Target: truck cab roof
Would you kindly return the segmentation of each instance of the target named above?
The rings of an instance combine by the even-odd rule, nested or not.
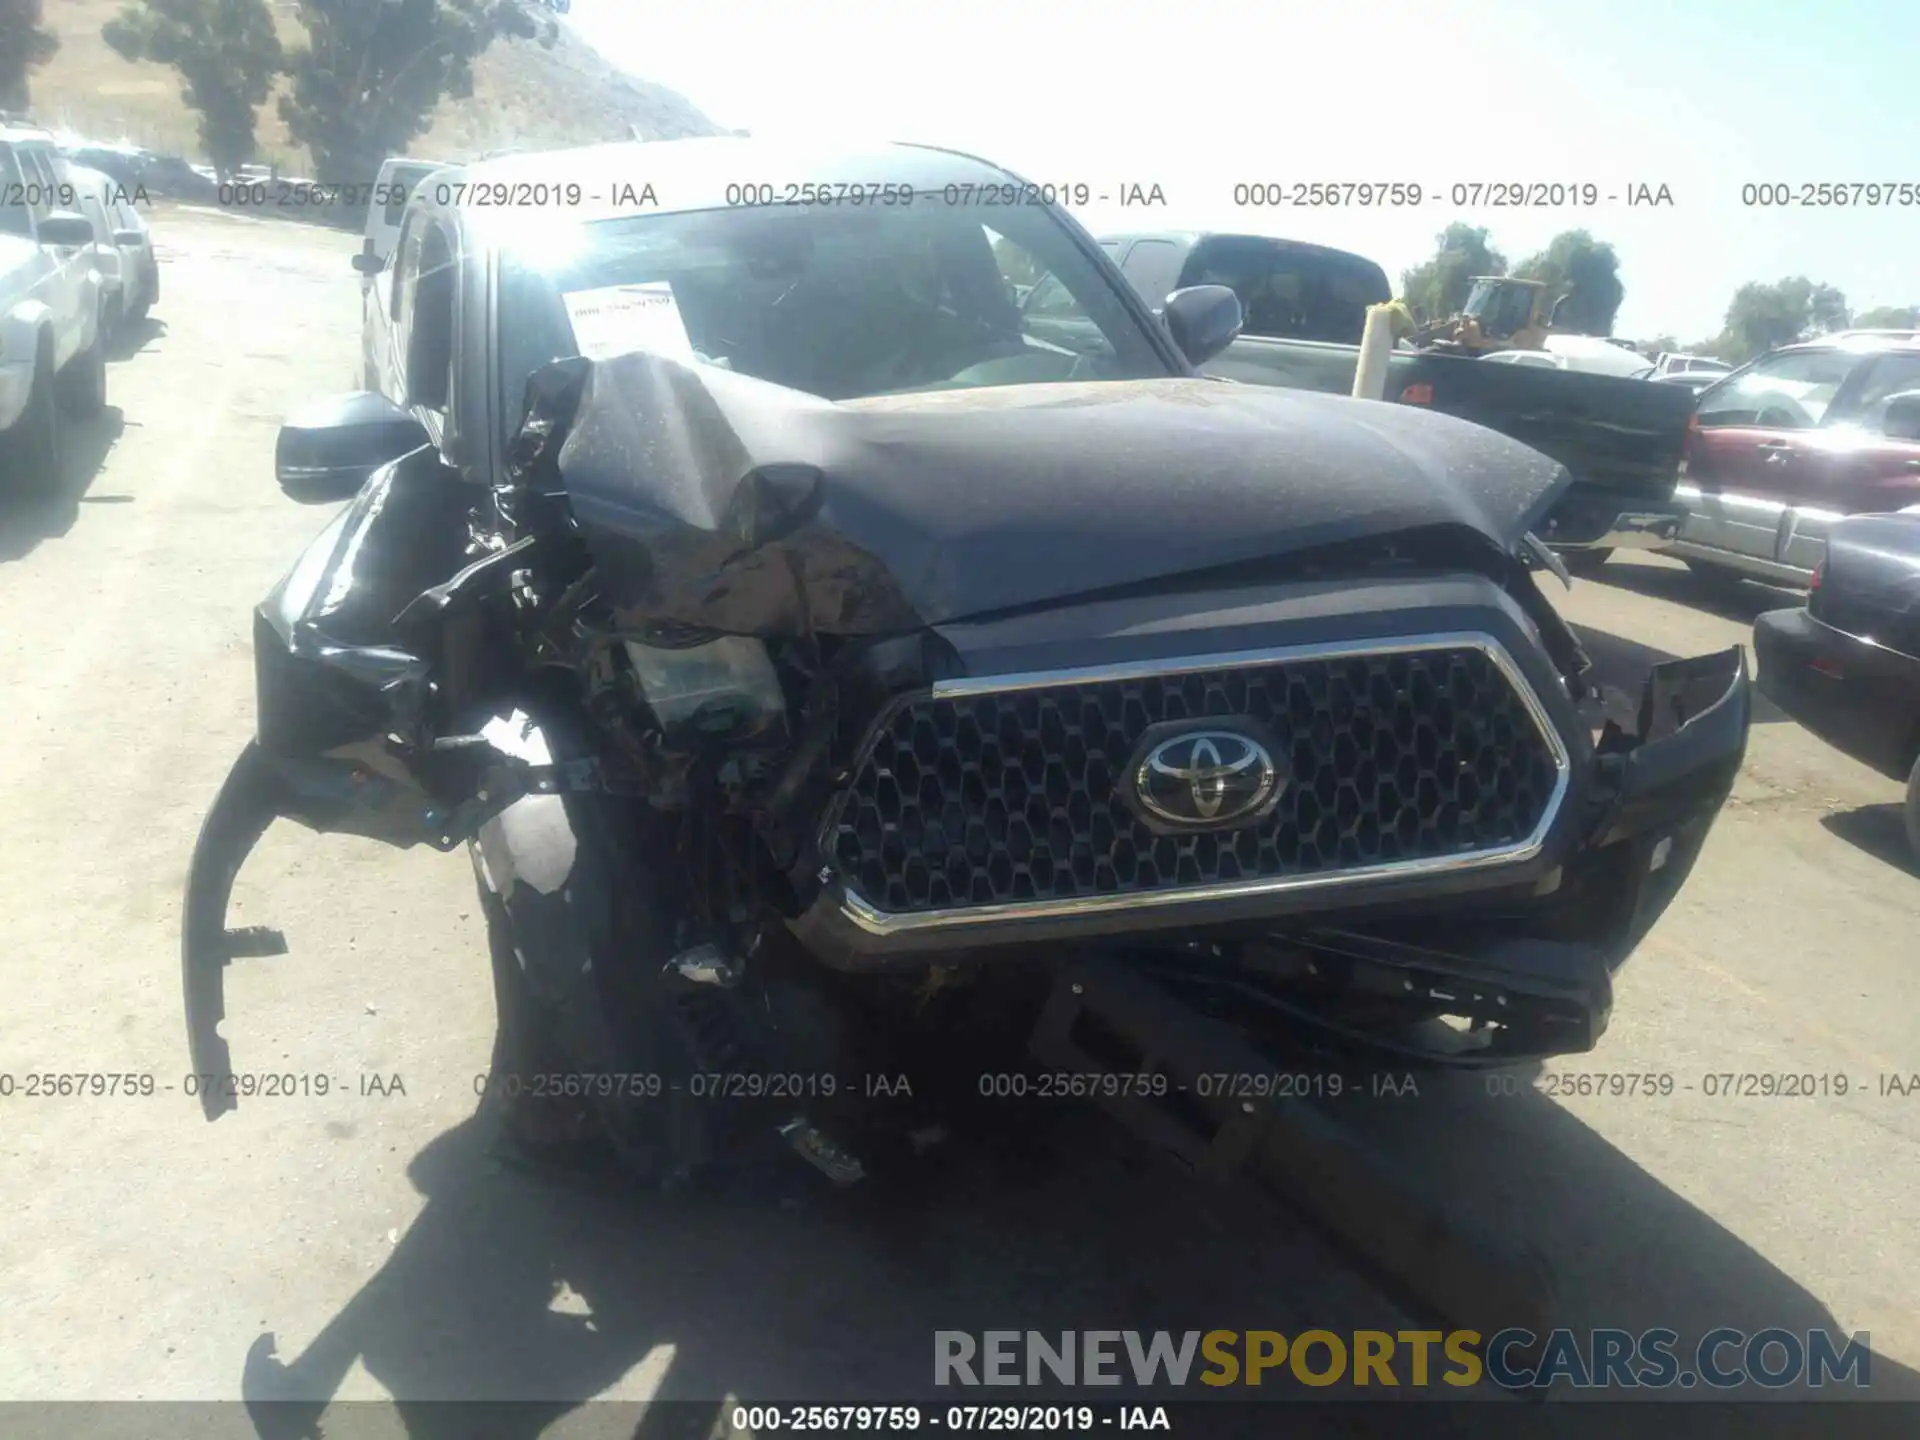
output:
[[[514,153],[443,169],[439,178],[450,187],[471,186],[474,194],[453,207],[476,217],[500,211],[489,188],[501,185],[582,186],[581,204],[567,207],[571,220],[588,221],[634,215],[634,200],[622,196],[651,186],[654,198],[645,207],[648,214],[726,208],[740,203],[738,192],[745,183],[781,203],[791,188],[806,185],[911,187],[916,193],[1019,183],[1018,177],[982,159],[961,152],[908,143],[848,145],[767,137],[712,136],[664,141],[624,141],[556,150]],[[991,219],[991,208],[981,209],[982,221]]]

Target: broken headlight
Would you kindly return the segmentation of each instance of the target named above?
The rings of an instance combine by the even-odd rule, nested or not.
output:
[[[784,726],[786,705],[778,674],[763,642],[749,637],[726,636],[684,648],[662,648],[628,640],[624,647],[642,695],[670,744],[703,738],[741,742],[756,739]]]

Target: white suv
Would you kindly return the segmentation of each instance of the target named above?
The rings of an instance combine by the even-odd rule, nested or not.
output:
[[[102,281],[94,259],[94,226],[80,210],[80,190],[46,133],[12,125],[0,127],[0,488],[16,493],[52,493],[60,484],[64,420],[95,415],[105,406],[106,368]]]

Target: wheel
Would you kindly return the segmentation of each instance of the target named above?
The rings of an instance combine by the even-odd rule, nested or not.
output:
[[[1581,578],[1594,578],[1602,570],[1613,552],[1609,546],[1561,553],[1561,559],[1570,573]]]
[[[1920,862],[1920,757],[1917,757],[1908,779],[1904,809],[1905,828],[1909,845],[1916,862]]]
[[[646,1186],[666,1187],[687,1180],[709,1158],[709,1119],[719,1108],[697,1096],[696,1074],[720,1067],[698,1053],[678,1015],[661,970],[675,952],[672,908],[653,877],[674,874],[674,857],[604,797],[574,795],[530,802],[562,804],[574,845],[566,885],[548,892],[515,881],[504,900],[478,875],[498,1008],[492,1087],[508,1143],[538,1159],[596,1135],[610,1144],[627,1176]]]
[[[106,353],[108,348],[106,330],[107,318],[103,311],[93,344],[85,351],[75,356],[57,378],[62,407],[69,416],[79,419],[90,418],[100,413],[106,403]]]
[[[50,347],[42,346],[28,403],[13,427],[0,437],[0,472],[12,494],[39,498],[58,492],[62,478],[62,421],[54,390]]]

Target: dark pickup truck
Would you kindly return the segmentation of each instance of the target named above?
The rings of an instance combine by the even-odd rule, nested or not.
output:
[[[1544,523],[1543,537],[1579,572],[1597,568],[1615,548],[1654,548],[1674,538],[1683,514],[1673,496],[1694,396],[1685,389],[1614,376],[1496,363],[1455,355],[1396,350],[1390,363],[1385,399],[1451,414],[1520,440],[1565,465],[1576,481]],[[1240,339],[1203,368],[1207,374],[1240,382],[1351,394],[1367,307],[1392,298],[1387,276],[1377,263],[1338,249],[1258,236],[1191,232],[1104,236],[1099,242],[1152,307],[1183,285],[1228,284],[1241,298],[1245,319]],[[1045,280],[1027,297],[1030,309],[1049,303]]]

